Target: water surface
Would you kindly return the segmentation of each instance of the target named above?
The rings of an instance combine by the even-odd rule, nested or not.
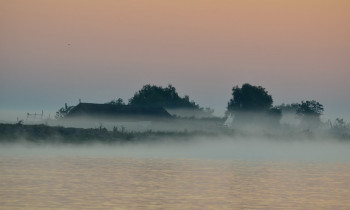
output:
[[[244,208],[253,209],[350,209],[350,162],[341,162],[261,161],[188,159],[172,158],[139,158],[83,156],[66,155],[62,156],[0,156],[0,209],[55,209],[59,208],[70,209],[240,209]]]

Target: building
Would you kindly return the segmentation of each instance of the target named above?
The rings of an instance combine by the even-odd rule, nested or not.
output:
[[[76,118],[80,117],[97,118],[111,119],[134,120],[150,120],[169,119],[173,117],[162,107],[135,106],[125,105],[105,104],[83,103],[79,103],[78,105],[71,109],[65,118]]]

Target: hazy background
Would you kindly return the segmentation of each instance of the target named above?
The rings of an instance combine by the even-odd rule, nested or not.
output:
[[[308,99],[314,99],[325,105],[325,117],[343,117],[350,120],[350,81],[350,0],[293,0],[288,1],[274,0],[179,0],[175,1],[153,0],[142,1],[136,0],[49,0],[0,0],[0,118],[9,118],[28,111],[54,111],[63,106],[66,101],[71,105],[77,104],[79,98],[84,102],[106,102],[118,97],[127,100],[145,84],[166,85],[170,83],[174,85],[181,96],[187,94],[201,106],[214,108],[217,115],[223,115],[225,108],[230,97],[232,86],[247,82],[265,87],[274,98],[275,104],[297,102]]]

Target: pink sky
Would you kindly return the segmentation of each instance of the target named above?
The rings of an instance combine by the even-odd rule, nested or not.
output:
[[[40,109],[56,110],[66,102],[76,104],[79,98],[88,102],[105,102],[117,97],[121,97],[126,100],[145,84],[149,83],[159,85],[173,84],[181,95],[187,94],[202,106],[215,108],[217,114],[222,114],[230,97],[232,87],[246,82],[264,87],[272,94],[276,104],[283,102],[289,103],[309,99],[315,99],[325,105],[326,112],[331,116],[349,116],[350,98],[350,1],[346,0],[203,0],[180,0],[176,1],[150,0],[145,1],[133,0],[118,1],[112,0],[91,1],[87,0],[1,0],[0,5],[0,96],[1,100],[0,109],[4,110],[15,109]]]

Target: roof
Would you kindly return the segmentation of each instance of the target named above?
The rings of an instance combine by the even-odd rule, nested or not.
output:
[[[72,109],[67,115],[67,117],[96,117],[119,118],[140,118],[144,119],[144,118],[148,119],[153,118],[171,118],[172,116],[162,107],[137,106],[124,105],[106,104],[82,103],[80,103]]]

